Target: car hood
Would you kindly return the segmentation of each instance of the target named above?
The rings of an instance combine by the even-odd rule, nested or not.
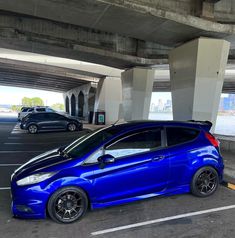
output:
[[[67,159],[60,155],[58,151],[58,149],[53,149],[55,150],[52,150],[37,156],[28,161],[28,162],[24,164],[15,171],[12,177],[16,178],[17,177],[22,177],[30,175],[32,173],[36,173],[34,172],[38,170],[38,171],[43,169],[66,161]]]

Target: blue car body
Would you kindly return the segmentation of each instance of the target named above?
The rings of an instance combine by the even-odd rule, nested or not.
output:
[[[197,170],[205,166],[210,166],[216,169],[221,181],[223,174],[223,161],[218,148],[209,141],[205,135],[209,131],[210,127],[207,123],[166,121],[168,122],[152,121],[144,121],[140,122],[132,122],[114,125],[96,132],[84,139],[90,143],[86,147],[82,148],[82,138],[72,144],[68,148],[77,148],[78,152],[77,156],[67,156],[58,149],[47,152],[34,158],[16,170],[12,176],[11,182],[12,196],[12,211],[15,216],[26,218],[45,218],[47,211],[47,204],[49,199],[54,192],[63,187],[70,186],[76,186],[84,190],[88,197],[91,209],[107,207],[113,205],[117,205],[129,202],[160,195],[170,195],[186,193],[190,192],[190,185],[193,176]],[[86,163],[90,157],[102,154],[106,145],[115,140],[119,140],[129,134],[153,129],[160,130],[161,134],[161,145],[156,149],[134,154],[125,154],[114,162],[101,167],[99,162],[90,163]],[[168,144],[166,130],[170,127],[191,129],[197,133],[195,138],[186,142],[171,146]],[[49,172],[54,172],[53,176],[41,182],[29,185],[21,186],[16,182],[30,175]],[[107,132],[112,131],[108,135],[101,140],[92,142],[92,139],[96,133],[102,133],[99,131]]]

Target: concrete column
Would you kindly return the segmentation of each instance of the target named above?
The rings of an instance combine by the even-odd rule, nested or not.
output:
[[[78,94],[76,92],[75,97],[76,101],[75,114],[77,117],[78,115],[78,102],[79,104],[78,98]]]
[[[122,99],[122,92],[121,79],[119,78],[113,78],[107,77],[103,79],[100,79],[97,88],[95,102],[95,107],[94,105],[95,112],[100,111],[105,111],[106,113],[106,124],[110,124],[118,120],[119,118],[119,107],[121,103]]]
[[[89,113],[88,98],[89,100],[89,93],[84,93],[84,110],[83,108],[84,112],[84,117],[86,121],[88,121]]]
[[[171,84],[173,108],[173,116],[174,120],[208,120],[212,122],[214,126],[215,126],[222,88],[224,80],[225,69],[227,62],[230,45],[230,43],[224,40],[204,38],[200,38],[189,42],[171,51],[169,56]],[[213,132],[214,127],[212,129]]]
[[[153,69],[139,68],[135,68],[129,69],[122,73],[121,77],[122,77],[123,100],[123,112],[124,120],[128,121],[131,120],[137,120],[148,119],[152,92],[153,87],[154,73],[155,72]]]

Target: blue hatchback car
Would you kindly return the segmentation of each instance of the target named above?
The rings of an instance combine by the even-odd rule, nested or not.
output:
[[[88,208],[94,209],[121,204],[155,196],[180,194],[190,192],[196,196],[205,197],[214,193],[222,180],[224,164],[219,151],[219,142],[209,133],[211,122],[141,121],[133,121],[125,123],[114,125],[95,131],[80,138],[68,146],[47,152],[34,158],[16,170],[12,176],[11,184],[12,192],[12,211],[15,217],[30,218],[45,218],[47,214],[56,222],[65,223],[71,223],[81,218],[86,212]]]

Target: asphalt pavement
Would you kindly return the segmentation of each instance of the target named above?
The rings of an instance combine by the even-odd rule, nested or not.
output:
[[[23,132],[16,128],[16,121],[9,121],[4,118],[4,122],[0,122],[0,238],[61,238],[68,237],[72,238],[101,237],[121,238],[130,237],[140,238],[165,237],[185,237],[199,237],[203,238],[208,237],[214,238],[229,237],[235,237],[235,191],[224,186],[220,186],[217,192],[209,198],[198,198],[189,194],[166,197],[153,198],[125,205],[90,211],[87,214],[81,221],[66,225],[56,224],[49,219],[41,220],[29,220],[12,218],[10,207],[11,200],[9,187],[10,183],[10,176],[15,169],[33,157],[48,150],[52,149],[71,142],[88,131],[70,133],[68,132],[49,132],[32,135]]]

